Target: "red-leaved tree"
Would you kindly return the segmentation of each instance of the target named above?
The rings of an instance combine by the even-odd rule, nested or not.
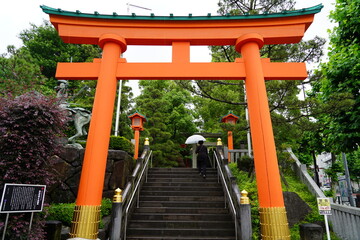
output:
[[[49,171],[51,167],[49,159],[59,150],[58,139],[62,134],[66,121],[66,113],[60,109],[55,99],[51,99],[35,92],[31,92],[17,97],[0,97],[0,187],[1,193],[5,183],[38,184],[46,185],[49,187],[56,182],[56,176]],[[44,239],[43,223],[38,213],[33,223],[33,230],[28,237],[27,231],[29,224],[28,214],[11,214],[7,231],[6,239],[10,240],[15,239],[28,239],[37,240]],[[0,219],[0,225],[3,225],[3,219]]]

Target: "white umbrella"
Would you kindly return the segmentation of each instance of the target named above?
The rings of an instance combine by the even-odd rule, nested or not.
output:
[[[196,144],[200,141],[204,141],[205,143],[206,139],[203,136],[199,135],[193,135],[189,137],[188,137],[185,142],[185,144]]]

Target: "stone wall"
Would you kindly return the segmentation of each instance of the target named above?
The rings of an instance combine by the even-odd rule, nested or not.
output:
[[[46,191],[47,202],[54,203],[64,203],[75,202],[77,194],[85,149],[79,149],[70,145],[65,145],[60,154],[52,157],[51,162],[52,171],[59,177],[59,184]],[[134,160],[128,153],[120,150],[109,150],[108,155],[104,184],[103,197],[112,198],[114,194],[114,190],[119,187],[123,189],[127,181],[128,176],[131,174],[134,166]]]

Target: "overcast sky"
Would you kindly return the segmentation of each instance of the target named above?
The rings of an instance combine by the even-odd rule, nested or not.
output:
[[[60,8],[64,10],[74,11],[79,10],[85,13],[92,13],[97,10],[100,14],[111,14],[116,11],[119,14],[135,13],[138,15],[148,15],[153,12],[156,15],[168,15],[172,13],[177,16],[192,14],[198,16],[210,14],[216,15],[218,0],[150,0],[104,0],[100,1],[82,0],[13,0],[7,1],[3,0],[1,4],[0,24],[0,53],[5,53],[7,45],[15,45],[17,48],[21,46],[21,40],[17,37],[21,31],[30,27],[30,22],[40,26],[44,20],[48,20],[48,15],[42,12],[39,5],[44,5],[55,8]],[[336,0],[310,0],[299,0],[296,8],[298,9],[310,7],[318,4],[323,3],[324,7],[320,13],[316,14],[314,22],[306,33],[304,39],[310,39],[317,35],[324,37],[328,37],[327,29],[332,27],[327,17],[330,10],[334,8],[333,4]],[[149,62],[153,61],[162,62],[171,61],[171,51],[170,47],[134,47],[130,46],[123,56],[130,62],[138,61],[145,62]],[[191,61],[195,62],[210,61],[210,55],[207,47],[191,47]],[[151,9],[151,11],[133,7],[127,7],[127,3]]]

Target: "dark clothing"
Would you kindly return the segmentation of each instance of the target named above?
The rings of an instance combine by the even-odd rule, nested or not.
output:
[[[208,154],[207,147],[202,144],[201,144],[197,147],[196,151],[197,155],[197,163],[199,172],[204,178],[206,175],[206,168],[208,157],[209,159]]]

